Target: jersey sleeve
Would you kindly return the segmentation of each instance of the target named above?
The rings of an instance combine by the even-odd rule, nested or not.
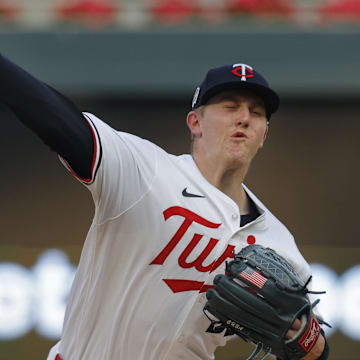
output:
[[[62,158],[62,161],[69,171],[90,190],[96,207],[94,221],[98,224],[119,216],[139,201],[150,190],[157,171],[158,155],[159,151],[163,151],[154,144],[142,138],[123,132],[117,131],[91,113],[83,113],[92,129],[94,144],[94,154],[92,163],[91,178],[87,179],[80,178],[74,173],[69,165]]]

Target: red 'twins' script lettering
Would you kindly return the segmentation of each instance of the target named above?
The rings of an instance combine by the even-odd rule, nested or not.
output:
[[[215,229],[219,227],[221,224],[214,223],[189,210],[178,206],[167,208],[163,213],[166,222],[171,216],[180,216],[184,217],[184,221],[169,242],[150,264],[151,265],[162,265],[173,250],[180,241],[192,223],[195,222],[200,224],[206,227]],[[217,268],[228,258],[232,258],[235,246],[231,245],[228,245],[223,254],[217,259],[205,267],[203,263],[220,240],[211,237],[203,252],[192,262],[187,262],[187,258],[203,237],[203,235],[195,233],[191,241],[180,255],[178,261],[179,265],[183,268],[191,268],[193,267],[200,272],[212,272]],[[163,279],[166,284],[170,287],[173,292],[196,290],[205,291],[210,287],[202,282],[188,280],[172,279]]]

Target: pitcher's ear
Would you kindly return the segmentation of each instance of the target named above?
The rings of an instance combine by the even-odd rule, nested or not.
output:
[[[200,137],[201,135],[202,134],[200,121],[201,117],[200,113],[197,111],[193,110],[188,113],[186,120],[186,122],[192,134],[196,137]]]

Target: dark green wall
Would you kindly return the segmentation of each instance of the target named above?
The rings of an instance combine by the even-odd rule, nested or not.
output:
[[[167,94],[176,96],[191,93],[202,78],[206,70],[210,67],[228,63],[244,62],[252,65],[266,74],[272,84],[283,97],[313,96],[320,97],[342,98],[350,96],[357,99],[360,91],[360,74],[358,70],[360,61],[360,32],[330,32],[301,29],[296,31],[288,29],[277,30],[260,28],[260,30],[235,27],[226,30],[182,31],[170,29],[161,31],[127,32],[122,31],[90,32],[81,31],[41,32],[37,33],[9,31],[0,33],[0,51],[7,55],[44,80],[62,90],[70,91],[76,94],[97,95],[137,95],[150,96]]]

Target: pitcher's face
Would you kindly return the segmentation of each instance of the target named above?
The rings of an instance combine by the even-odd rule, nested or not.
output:
[[[198,124],[192,131],[198,144],[206,150],[207,156],[213,156],[217,160],[222,159],[233,164],[249,164],[259,149],[263,146],[266,136],[268,127],[267,126],[266,110],[263,102],[260,97],[248,91],[231,90],[222,92],[210,99],[203,109],[196,111],[198,118]]]

